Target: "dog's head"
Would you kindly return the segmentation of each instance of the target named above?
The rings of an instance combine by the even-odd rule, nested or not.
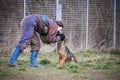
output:
[[[57,48],[59,49],[65,47],[66,47],[67,39],[64,39],[62,42],[61,40],[57,42]]]
[[[65,39],[61,41],[60,39],[57,43],[57,44],[63,46],[61,45],[66,45],[67,39]]]

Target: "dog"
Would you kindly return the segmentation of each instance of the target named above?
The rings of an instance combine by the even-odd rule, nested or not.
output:
[[[57,68],[61,68],[64,63],[68,62],[72,61],[70,62],[76,63],[77,61],[75,56],[74,55],[69,49],[66,45],[66,39],[62,41],[58,41],[57,44],[57,52],[59,56],[58,65],[57,63]]]

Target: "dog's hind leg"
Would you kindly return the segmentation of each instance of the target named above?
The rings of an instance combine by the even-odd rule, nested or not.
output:
[[[74,56],[73,58],[72,56],[71,60],[74,64],[75,63],[77,62]]]

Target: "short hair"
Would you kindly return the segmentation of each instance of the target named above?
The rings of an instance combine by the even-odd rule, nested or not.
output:
[[[63,21],[55,21],[57,24],[58,25],[63,28],[64,26],[62,22]]]

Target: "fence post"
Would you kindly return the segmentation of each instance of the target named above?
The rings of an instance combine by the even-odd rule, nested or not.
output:
[[[62,6],[63,5],[59,4],[59,0],[56,0],[56,20],[62,21]]]
[[[24,0],[24,19],[26,15],[26,0]]]
[[[61,21],[62,21],[62,5],[59,4],[59,0],[56,0],[56,20]],[[56,44],[56,54],[57,52],[57,42]]]
[[[116,49],[116,0],[114,0],[114,28],[113,41],[113,48]]]
[[[87,0],[87,16],[86,29],[86,52],[88,48],[88,31],[89,21],[88,23],[89,17],[89,0]]]

